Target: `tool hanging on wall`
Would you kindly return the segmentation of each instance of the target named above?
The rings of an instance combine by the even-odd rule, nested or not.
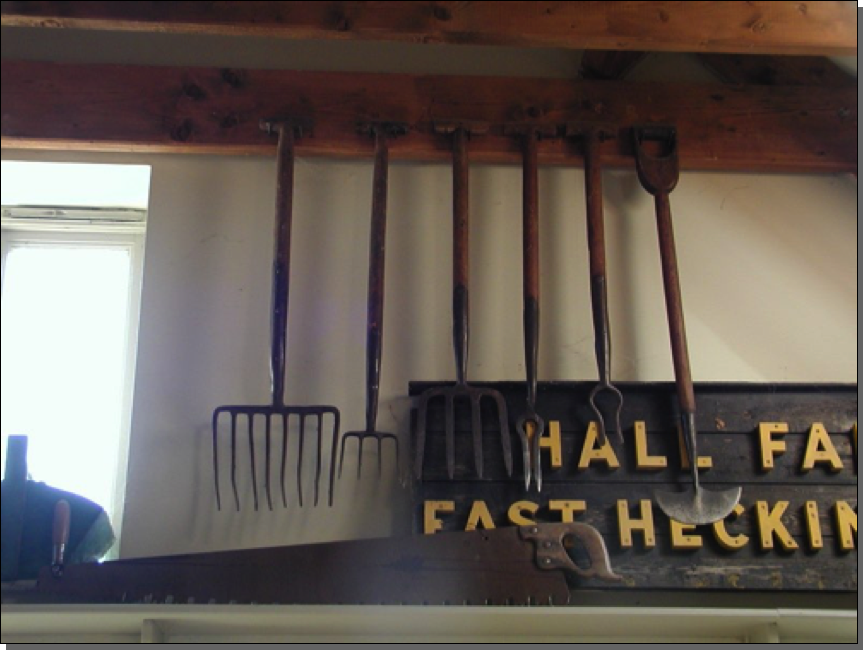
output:
[[[453,165],[453,340],[456,370],[456,383],[452,386],[430,388],[422,394],[419,401],[416,436],[415,471],[417,478],[422,478],[429,403],[435,399],[443,399],[445,404],[445,449],[448,477],[453,480],[455,473],[455,455],[456,401],[467,400],[470,405],[474,463],[477,476],[482,478],[484,473],[483,434],[481,403],[483,399],[491,399],[497,409],[504,463],[509,477],[512,473],[512,453],[506,401],[499,391],[467,384],[467,372],[469,345],[469,170],[467,143],[470,127],[458,125],[453,127],[439,126],[440,131],[451,132]]]
[[[19,602],[51,603],[240,604],[256,603],[285,604],[498,605],[566,605],[572,596],[569,581],[621,581],[612,568],[605,543],[598,530],[584,523],[552,523],[479,531],[443,532],[432,535],[419,535],[109,561],[68,566],[62,575],[56,575],[47,567],[41,571],[34,590],[15,594]]]
[[[696,412],[696,403],[688,353],[678,269],[671,215],[669,194],[676,187],[679,177],[676,129],[668,126],[633,127],[633,143],[638,177],[643,187],[655,197],[656,214],[665,297],[682,430],[692,478],[692,489],[681,493],[657,492],[656,497],[660,508],[671,518],[681,523],[695,525],[710,524],[725,518],[731,513],[740,500],[742,489],[736,488],[720,491],[711,491],[701,488],[698,467]],[[644,147],[647,141],[658,142],[664,150],[657,155],[649,154]]]
[[[259,424],[263,423],[264,447],[264,486],[268,509],[273,510],[271,464],[273,431],[281,430],[282,447],[279,479],[283,506],[288,504],[286,489],[288,443],[292,419],[296,419],[298,430],[298,447],[296,463],[298,502],[303,507],[303,468],[306,435],[312,432],[306,423],[311,419],[317,440],[314,485],[314,504],[318,505],[323,462],[325,426],[332,429],[329,469],[329,505],[333,505],[333,499],[340,416],[337,407],[321,405],[300,406],[286,405],[284,397],[290,276],[291,233],[293,210],[294,142],[310,129],[310,123],[302,120],[273,120],[261,122],[261,128],[278,135],[277,160],[275,247],[272,275],[271,337],[270,356],[272,404],[265,406],[243,405],[221,406],[214,410],[212,421],[213,457],[217,508],[221,510],[221,500],[218,446],[221,420],[229,421],[230,443],[230,480],[236,508],[240,509],[237,470],[239,419],[245,419],[248,438],[254,508],[259,509],[256,445],[256,436],[261,430]]]
[[[367,294],[366,382],[366,430],[347,432],[342,436],[339,466],[340,477],[344,462],[346,440],[357,439],[358,459],[357,476],[361,476],[365,440],[376,440],[378,456],[378,475],[382,475],[383,441],[390,440],[394,442],[397,468],[400,454],[398,437],[392,433],[378,431],[376,427],[380,386],[383,339],[383,324],[386,228],[388,181],[388,139],[407,133],[407,125],[389,122],[365,125],[360,129],[374,137],[375,143],[369,257],[369,276]]]
[[[585,187],[592,315],[595,343],[595,352],[599,381],[589,394],[589,403],[597,419],[601,440],[607,440],[607,428],[603,414],[598,405],[597,399],[601,393],[607,393],[614,401],[614,424],[619,440],[623,442],[623,433],[621,425],[621,416],[624,400],[622,393],[611,383],[611,343],[608,308],[604,221],[603,214],[602,175],[600,155],[600,143],[615,136],[612,130],[599,127],[570,126],[567,130],[568,135],[576,137],[582,141],[585,164]]]
[[[529,489],[532,480],[539,492],[542,488],[542,472],[540,442],[545,430],[545,421],[536,411],[538,383],[538,366],[540,311],[539,217],[538,158],[538,141],[545,136],[554,137],[557,133],[556,128],[544,129],[534,126],[505,128],[506,132],[520,138],[522,152],[523,180],[523,327],[527,393],[525,410],[515,423],[522,444],[525,488]]]

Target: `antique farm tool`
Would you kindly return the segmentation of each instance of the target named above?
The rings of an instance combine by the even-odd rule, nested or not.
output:
[[[191,604],[299,604],[566,605],[571,595],[566,576],[580,580],[620,581],[612,569],[604,541],[596,529],[584,523],[562,523],[466,532],[446,532],[434,534],[171,556],[70,565],[59,578],[45,567],[29,600],[36,602],[160,603]]]
[[[555,130],[545,131],[535,126],[507,128],[507,132],[517,135],[521,139],[523,172],[523,327],[527,395],[525,410],[515,423],[522,445],[525,486],[528,490],[533,479],[539,492],[542,487],[542,473],[540,449],[540,441],[545,431],[545,422],[536,410],[538,378],[539,324],[540,311],[539,298],[540,286],[539,241],[538,142],[545,135],[555,135]]]
[[[656,495],[659,506],[669,517],[681,523],[695,525],[714,523],[727,517],[739,502],[742,490],[737,488],[717,492],[706,490],[700,486],[698,467],[696,415],[696,403],[688,354],[678,268],[672,224],[669,194],[676,187],[679,176],[676,129],[665,126],[648,126],[633,128],[633,141],[638,177],[643,187],[655,197],[656,213],[667,314],[683,436],[692,476],[692,489],[681,493],[659,492]],[[648,141],[658,142],[665,150],[656,155],[647,152],[644,144]]]
[[[599,393],[607,393],[614,402],[614,422],[618,437],[622,442],[623,436],[620,418],[624,400],[621,391],[611,383],[611,344],[608,309],[606,263],[602,187],[602,174],[600,158],[600,145],[603,140],[613,137],[612,132],[596,127],[570,127],[567,132],[582,139],[585,164],[585,186],[592,316],[595,341],[595,350],[599,381],[589,395],[589,403],[597,419],[600,434],[603,441],[607,439],[607,428],[604,417],[597,403]]]
[[[397,465],[400,454],[398,439],[394,433],[381,432],[376,429],[380,383],[383,340],[383,320],[388,174],[388,139],[408,132],[406,125],[394,123],[379,123],[362,127],[375,138],[375,152],[373,178],[371,228],[369,254],[369,275],[367,295],[366,382],[366,424],[364,430],[347,432],[342,436],[339,469],[340,476],[343,467],[346,440],[356,439],[358,447],[358,476],[361,476],[364,443],[368,439],[377,443],[378,463],[378,475],[382,475],[383,440],[391,440],[394,445]]]
[[[263,406],[220,406],[214,412],[212,421],[214,469],[217,507],[221,510],[218,445],[220,421],[228,420],[230,435],[230,478],[236,509],[241,509],[237,479],[237,441],[241,419],[246,421],[251,469],[252,488],[255,511],[259,508],[256,448],[256,435],[260,433],[263,424],[264,446],[264,486],[268,508],[273,508],[271,468],[272,464],[272,436],[277,430],[281,432],[282,447],[281,451],[280,480],[282,503],[287,506],[286,480],[289,431],[295,419],[298,428],[297,477],[298,503],[304,505],[302,473],[306,435],[314,429],[317,440],[314,486],[314,504],[318,505],[323,461],[325,428],[332,427],[332,437],[329,468],[329,505],[333,503],[336,452],[338,441],[340,416],[337,407],[317,405],[302,406],[286,405],[284,401],[291,241],[294,157],[294,143],[309,127],[308,123],[294,120],[262,122],[262,128],[278,134],[277,161],[275,247],[272,275],[272,292],[270,364],[272,404]]]
[[[422,477],[429,401],[443,398],[445,405],[445,448],[448,477],[453,480],[455,472],[455,401],[467,401],[470,405],[473,452],[476,473],[478,477],[483,478],[483,428],[481,414],[481,402],[484,398],[492,400],[497,409],[504,463],[509,477],[512,473],[512,454],[507,409],[505,400],[500,392],[489,388],[473,386],[467,383],[467,372],[469,345],[469,239],[468,231],[469,209],[469,169],[467,149],[468,128],[459,124],[451,129],[441,126],[452,133],[453,165],[453,337],[456,371],[456,383],[452,386],[430,388],[421,395],[418,411],[416,438],[415,476]]]

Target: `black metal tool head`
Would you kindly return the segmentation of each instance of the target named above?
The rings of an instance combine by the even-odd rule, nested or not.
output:
[[[230,442],[230,481],[236,509],[241,510],[237,475],[238,438],[244,430],[248,440],[254,510],[259,510],[257,442],[263,437],[264,449],[264,488],[268,509],[273,510],[273,502],[271,486],[273,435],[281,437],[281,449],[279,471],[279,482],[283,506],[287,508],[288,500],[286,487],[289,439],[293,430],[298,435],[296,466],[297,499],[300,507],[304,506],[303,471],[307,433],[316,435],[314,490],[313,502],[316,507],[319,501],[327,429],[332,432],[329,437],[329,463],[328,504],[333,505],[336,465],[335,461],[340,427],[340,411],[332,406],[221,406],[214,410],[212,421],[213,453],[217,508],[221,511],[221,495],[218,448],[219,438],[227,432]]]
[[[357,478],[361,478],[363,465],[364,449],[366,441],[376,442],[378,461],[378,477],[382,477],[383,471],[384,441],[391,441],[396,463],[396,472],[399,473],[401,452],[398,437],[392,433],[368,429],[347,432],[342,436],[339,458],[339,478],[341,478],[344,464],[345,450],[347,441],[354,438],[357,442],[358,451],[357,472]]]
[[[456,385],[430,388],[420,396],[417,422],[415,460],[415,474],[417,478],[422,478],[429,405],[434,400],[443,400],[445,409],[445,448],[448,477],[453,480],[455,473],[456,401],[466,402],[470,405],[471,429],[475,470],[478,477],[482,478],[484,473],[483,430],[481,403],[483,399],[490,399],[494,404],[498,415],[500,436],[504,462],[508,476],[512,475],[512,456],[507,407],[504,397],[499,391],[485,387],[472,386],[466,383],[457,382]]]
[[[653,195],[670,194],[677,185],[679,178],[679,165],[676,128],[668,125],[633,126],[632,133],[632,141],[635,154],[637,174],[644,188]],[[661,150],[657,153],[649,153],[646,145],[651,142],[657,143]]]
[[[525,483],[525,489],[529,490],[532,481],[536,484],[537,492],[542,491],[541,440],[545,433],[546,424],[543,418],[537,414],[533,407],[530,403],[527,409],[521,417],[516,421],[516,429],[522,445],[522,452]]]

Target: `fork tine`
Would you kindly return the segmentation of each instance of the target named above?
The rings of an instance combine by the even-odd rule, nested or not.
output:
[[[289,415],[285,412],[282,416],[282,450],[280,470],[280,484],[283,507],[287,508],[286,479],[286,471],[287,455],[288,437]]]
[[[317,414],[317,446],[316,465],[314,491],[314,506],[317,507],[319,501],[320,483],[322,472],[323,438],[323,415],[319,411]]]
[[[522,455],[523,469],[525,477],[525,489],[529,490],[530,484],[532,480],[531,453],[530,448],[530,443],[525,426],[526,426],[525,419],[520,419],[516,424],[516,430],[522,446]]]
[[[426,422],[428,406],[428,400],[426,396],[423,396],[420,401],[416,423],[415,444],[414,471],[415,478],[419,481],[422,477],[425,447],[426,429]]]
[[[214,479],[215,485],[215,494],[217,510],[221,512],[221,498],[220,491],[219,468],[218,445],[218,426],[220,411],[217,409],[214,413],[212,419],[212,434],[213,456]]]
[[[231,410],[230,414],[231,432],[231,477],[232,489],[234,497],[236,510],[240,511],[240,504],[236,473],[237,459],[237,416],[235,412]]]
[[[490,394],[493,398],[497,406],[501,439],[505,465],[508,477],[512,477],[513,467],[513,462],[509,426],[507,406],[502,394],[493,390]]]
[[[256,459],[254,437],[254,413],[250,411],[247,413],[248,429],[248,434],[250,458],[254,508],[255,512],[259,510],[259,505],[257,477]]]
[[[265,492],[269,511],[273,510],[271,487],[271,423],[274,413],[264,413],[265,423]]]
[[[471,395],[469,396],[471,407],[471,423],[474,449],[475,469],[478,477],[482,480],[484,467],[483,444],[483,435],[480,408],[480,397]]]
[[[454,478],[455,470],[455,410],[454,399],[451,393],[445,394],[445,434],[446,458],[448,475],[451,480]]]
[[[330,458],[328,506],[332,507],[334,502],[335,484],[336,460],[340,428],[340,413],[337,409],[333,408],[329,411],[333,417],[333,424]]]
[[[302,470],[304,453],[305,433],[305,417],[303,414],[299,414],[299,432],[298,449],[297,472],[298,503],[301,508],[303,505],[303,495]]]
[[[345,455],[345,449],[347,442],[347,440],[354,437],[351,432],[347,432],[349,433],[344,434],[342,438],[340,447],[338,476],[341,480],[342,475],[344,459]]]

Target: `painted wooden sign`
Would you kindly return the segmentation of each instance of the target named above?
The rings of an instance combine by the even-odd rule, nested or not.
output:
[[[680,490],[691,485],[687,459],[676,426],[673,384],[623,384],[622,444],[614,432],[603,443],[587,400],[592,383],[540,383],[537,411],[548,423],[542,443],[543,487],[525,490],[519,442],[509,422],[514,473],[507,477],[496,410],[491,402],[482,405],[484,472],[481,480],[475,470],[469,405],[456,403],[455,478],[448,477],[444,437],[444,403],[430,403],[422,478],[414,483],[414,526],[417,533],[486,528],[550,521],[581,521],[595,526],[605,539],[615,570],[626,578],[619,584],[596,584],[603,589],[671,589],[857,592],[857,386],[697,384],[700,478],[705,489],[744,488],[740,505],[728,519],[709,526],[685,526],[667,518],[656,504],[655,492]],[[524,384],[501,383],[490,385],[504,393],[511,418],[524,405]],[[411,383],[410,395],[418,395],[435,384]]]

